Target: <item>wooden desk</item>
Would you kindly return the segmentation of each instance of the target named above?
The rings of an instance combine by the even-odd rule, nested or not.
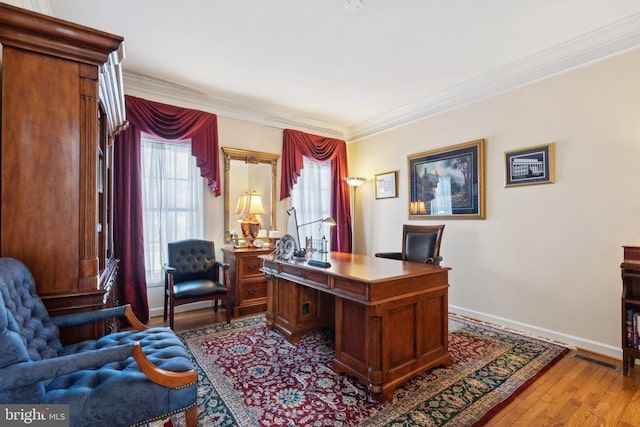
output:
[[[391,399],[394,390],[410,378],[432,367],[451,364],[448,342],[448,268],[345,253],[331,252],[328,257],[331,267],[326,269],[309,266],[305,261],[279,261],[267,256],[260,256],[265,261],[262,270],[268,280],[267,326],[282,332],[290,342],[296,342],[304,334],[321,326],[335,329],[335,357],[333,363],[334,372],[350,374],[367,386],[375,399],[383,401]]]

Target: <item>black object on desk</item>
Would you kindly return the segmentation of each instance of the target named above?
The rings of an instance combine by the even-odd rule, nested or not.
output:
[[[309,265],[312,266],[324,268],[328,268],[332,265],[328,262],[318,260],[314,259],[310,259],[308,262]]]

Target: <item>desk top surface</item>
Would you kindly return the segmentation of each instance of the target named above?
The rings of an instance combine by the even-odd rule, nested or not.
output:
[[[445,272],[452,269],[450,267],[446,267],[380,258],[372,256],[338,252],[329,252],[324,260],[328,261],[332,266],[325,268],[311,266],[305,261],[290,260],[286,261],[275,259],[271,256],[264,255],[259,257],[266,260],[275,262],[284,266],[293,266],[297,268],[305,269],[322,272],[334,276],[343,277],[366,282],[371,282],[384,281],[398,277],[421,276]]]

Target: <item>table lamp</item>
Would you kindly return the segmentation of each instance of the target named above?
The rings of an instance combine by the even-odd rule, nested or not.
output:
[[[410,202],[410,214],[412,215],[416,215],[427,214],[426,206],[424,201],[421,201],[417,200],[419,201],[414,201]]]
[[[251,239],[251,241],[255,240],[261,227],[260,223],[255,215],[258,214],[264,214],[265,211],[262,200],[262,195],[254,191],[251,193],[247,193],[243,195],[239,196],[235,212],[237,214],[244,214],[244,217],[240,223],[243,236]]]

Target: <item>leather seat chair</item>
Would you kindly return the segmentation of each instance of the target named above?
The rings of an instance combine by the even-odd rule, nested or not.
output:
[[[186,422],[189,427],[197,427],[197,376],[186,348],[179,338],[168,328],[148,328],[137,319],[129,305],[54,317],[50,317],[44,304],[37,294],[33,276],[22,262],[12,258],[0,258],[0,364],[0,401],[4,404],[58,404],[69,405],[69,423],[70,427],[105,426],[114,427],[146,424],[186,410]],[[59,328],[76,326],[120,316],[125,317],[136,330],[112,333],[95,340],[84,341],[63,346],[59,338]]]
[[[403,227],[402,248],[402,252],[382,252],[374,254],[376,257],[387,258],[412,262],[439,265],[442,259],[440,255],[440,248],[443,232],[445,225],[431,225],[425,226],[404,224]]]
[[[214,301],[214,310],[217,311],[219,300],[223,300],[225,304],[227,324],[230,322],[231,310],[231,293],[230,286],[229,265],[216,261],[214,243],[210,241],[197,239],[188,239],[169,243],[168,248],[168,263],[164,266],[165,274],[164,317],[165,322],[168,314],[171,328],[174,329],[174,312],[176,306],[209,300]]]

